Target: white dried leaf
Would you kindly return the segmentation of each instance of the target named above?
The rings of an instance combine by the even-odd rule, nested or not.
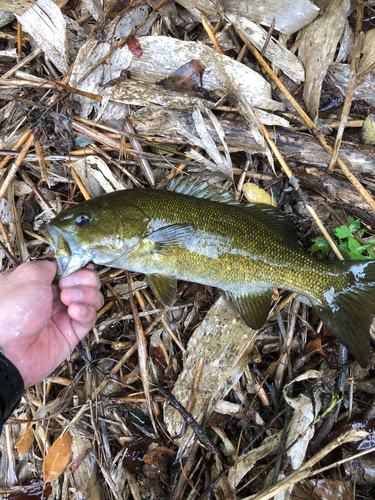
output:
[[[286,459],[290,465],[292,470],[296,470],[302,465],[306,458],[306,451],[315,431],[313,424],[321,408],[321,403],[320,398],[313,395],[314,401],[310,398],[302,394],[295,398],[290,398],[287,394],[286,388],[296,382],[302,380],[321,378],[322,374],[315,370],[310,370],[303,374],[303,378],[299,377],[293,380],[284,387],[283,392],[286,402],[293,408],[294,412],[288,427],[288,435],[285,443],[286,455]],[[289,500],[293,486],[275,495],[275,500]],[[287,476],[283,473],[279,475],[278,482]]]
[[[319,105],[322,84],[327,72],[328,68],[334,57],[338,43],[342,35],[350,7],[350,0],[330,0],[329,4],[322,15],[315,20],[310,25],[303,29],[300,43],[299,54],[300,59],[304,65],[306,73],[306,77],[303,96],[310,116],[313,120],[317,116]]]
[[[45,55],[62,73],[66,73],[69,67],[68,47],[66,37],[66,22],[60,10],[52,0],[36,0],[38,1],[23,14],[17,17],[18,21],[22,26],[23,30],[29,34],[43,51]]]
[[[258,108],[253,108],[253,111],[255,115],[259,122],[265,125],[272,126],[274,126],[273,125],[290,128],[290,123],[286,119],[274,114],[272,114]]]
[[[99,196],[105,192],[107,193],[119,190],[124,189],[124,185],[119,182],[102,159],[94,155],[90,155],[76,161],[66,163],[72,166],[80,178],[91,197]]]
[[[180,67],[193,59],[197,60],[204,70],[202,79],[203,87],[209,91],[220,90],[226,92],[235,89],[240,93],[254,106],[262,109],[283,111],[285,108],[283,104],[273,100],[269,83],[259,74],[243,64],[224,55],[220,54],[215,50],[201,43],[180,40],[162,36],[139,37],[143,53],[141,57],[132,59],[129,69],[133,77],[146,80],[159,81],[169,76]]]
[[[249,353],[255,341],[256,332],[248,327],[230,303],[221,297],[210,309],[204,320],[194,332],[188,343],[186,364],[175,385],[172,392],[184,407],[187,407],[201,358],[206,358],[199,384],[192,413],[195,419],[200,422],[207,416],[211,414],[219,400],[225,396],[241,376],[247,365]],[[183,420],[170,405],[165,405],[165,420],[169,434],[175,436],[180,432]],[[180,447],[179,456],[185,456],[194,438],[191,428],[188,428],[183,436],[178,442]]]
[[[231,467],[228,474],[228,481],[233,490],[234,490],[243,477],[250,471],[257,461],[262,459],[267,456],[275,454],[280,444],[281,436],[281,431],[263,440],[262,444],[258,447],[245,454],[238,458],[237,464]]]
[[[291,35],[311,23],[319,13],[319,7],[309,0],[252,0],[250,9],[248,0],[222,0],[223,7],[228,12],[242,16],[265,26],[271,26],[272,21],[275,19],[275,30],[279,31],[287,35]]]
[[[346,95],[350,70],[350,64],[332,63],[329,67],[327,74],[327,79],[330,84],[338,88],[344,97]],[[362,99],[372,106],[375,106],[375,94],[374,90],[375,86],[375,72],[370,72],[362,82],[355,87],[353,99]]]
[[[6,225],[12,222],[13,222],[12,208],[11,205],[7,199],[3,198],[0,201],[0,219],[4,225]]]
[[[222,4],[225,10],[230,13],[239,15],[263,25],[270,26],[275,18],[275,30],[290,35],[296,32],[312,22],[319,13],[319,8],[311,0],[252,0],[250,5],[247,0],[222,0]]]
[[[201,154],[191,149],[187,154],[192,158],[206,165],[208,169],[215,171],[219,171],[224,174],[225,177],[233,179],[231,158],[226,142],[224,132],[219,122],[213,113],[206,108],[202,107],[212,122],[222,144],[224,149],[225,156],[222,156],[210,134],[204,122],[203,117],[199,109],[196,109],[193,114],[193,117],[195,125],[199,138],[188,131],[180,124],[180,133],[186,137],[190,143],[203,149],[209,154],[213,161],[209,161]]]
[[[127,283],[123,284],[119,284],[114,286],[114,290],[121,299],[125,300],[129,299],[130,296],[129,287]],[[138,281],[132,284],[132,291],[138,291],[142,289],[144,289],[148,287],[148,282],[146,281]],[[112,297],[113,295],[112,293],[109,289],[107,292],[107,297]]]
[[[119,77],[122,70],[127,69],[133,56],[126,45],[119,48],[110,55],[106,60],[105,66],[101,65],[89,75],[77,86],[78,81],[100,60],[108,54],[111,44],[115,44],[124,39],[139,25],[148,18],[148,6],[142,5],[130,10],[121,20],[115,19],[111,22],[105,30],[105,38],[102,42],[92,38],[85,43],[79,51],[74,64],[70,85],[90,93],[103,95],[103,102],[95,101],[91,101],[88,99],[77,95],[76,98],[79,102],[81,106],[80,117],[87,117],[93,109],[96,111],[96,120],[107,119],[103,114],[108,103],[112,95],[112,88],[107,89],[103,86],[109,81]],[[139,30],[137,37],[146,32],[154,21],[153,15],[147,21]]]
[[[354,30],[346,19],[344,31],[342,37],[340,41],[340,49],[335,61],[338,62],[343,62],[347,61],[349,63],[351,62],[355,39]]]
[[[119,181],[114,175],[105,162],[100,158],[96,156],[91,156],[87,158],[87,159],[91,174],[97,181],[102,188],[107,193],[120,190],[125,189],[126,186]]]
[[[80,464],[72,473],[74,478],[73,484],[70,486],[70,490],[76,500],[102,500],[104,497],[104,493],[100,481],[98,481],[98,465],[94,453],[92,440],[80,436],[79,432],[75,429],[72,429],[73,436],[72,445],[72,460],[80,459],[80,457],[85,456],[84,460]]]
[[[33,191],[32,190],[24,181],[14,180],[13,179],[14,192],[15,196],[23,196],[31,193]]]
[[[367,31],[363,44],[362,52],[363,54],[359,64],[358,72],[357,74],[359,79],[362,74],[368,71],[374,65],[375,61],[375,49],[374,51],[375,43],[375,27],[374,29]]]
[[[85,6],[89,13],[93,16],[96,21],[102,16],[104,12],[103,10],[103,6],[100,0],[82,0],[82,4]]]
[[[305,80],[305,73],[304,68],[298,58],[279,42],[271,37],[266,49],[265,55],[273,64],[279,68],[290,78],[298,84]],[[262,50],[263,47],[267,38],[267,31],[260,26],[249,19],[241,15],[229,13],[226,16],[228,20],[248,38],[255,45],[258,50]]]
[[[15,17],[14,13],[10,12],[0,9],[0,28],[8,24],[14,20],[15,18]],[[1,5],[2,7],[2,2]]]
[[[35,3],[35,0],[0,0],[0,7],[6,11],[10,12],[14,14],[18,14],[21,15]]]
[[[16,48],[14,48],[10,49],[0,50],[0,60],[3,61],[7,61],[10,59],[16,59],[17,57],[17,52]]]

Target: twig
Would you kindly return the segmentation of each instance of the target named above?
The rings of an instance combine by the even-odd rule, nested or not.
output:
[[[351,105],[356,83],[357,72],[364,38],[364,33],[362,32],[363,12],[364,7],[362,3],[358,3],[357,10],[357,15],[356,36],[349,76],[348,81],[347,90],[343,107],[339,128],[337,132],[335,144],[333,152],[327,172],[331,173],[334,169],[341,143],[342,138],[347,122],[350,111]]]
[[[146,179],[152,188],[155,186],[155,181],[154,176],[149,164],[148,160],[137,155],[137,160],[140,167]],[[139,141],[133,138],[129,138],[132,148],[137,151],[142,153],[143,151],[142,147]],[[129,133],[134,134],[135,132],[130,118],[126,118],[124,125],[124,130]]]
[[[8,78],[13,75],[16,71],[20,69],[26,65],[35,58],[42,53],[42,49],[38,48],[35,50],[20,62],[17,64],[7,72],[0,78],[0,83],[1,83]]]
[[[148,369],[147,343],[143,328],[135,302],[132,290],[132,281],[130,272],[126,271],[127,280],[130,296],[130,302],[133,314],[135,328],[138,353],[138,359],[139,369],[147,402],[150,417],[156,437],[158,434],[154,418],[149,388],[150,384]]]
[[[14,162],[9,171],[7,176],[4,180],[0,188],[0,200],[2,199],[5,193],[19,168],[34,140],[34,136],[31,134],[28,138],[21,151],[20,154]]]
[[[207,34],[217,50],[220,54],[224,54],[224,52],[214,34],[213,31],[209,25],[203,13],[201,13],[201,18],[202,24]]]
[[[195,419],[183,406],[177,399],[175,396],[162,387],[156,387],[157,391],[165,397],[166,397],[168,401],[180,414],[189,426],[190,426],[197,436],[202,445],[205,447],[215,455],[218,456],[223,463],[227,462],[226,458],[223,454],[209,439],[206,434],[198,423]]]

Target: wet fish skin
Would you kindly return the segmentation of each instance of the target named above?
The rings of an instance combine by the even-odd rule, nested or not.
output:
[[[321,318],[332,333],[348,346],[361,364],[366,366],[368,354],[368,331],[375,312],[375,261],[361,261],[331,262],[318,260],[300,251],[294,242],[294,227],[289,219],[271,206],[258,204],[246,205],[233,204],[227,196],[213,194],[213,188],[196,182],[176,181],[169,190],[135,189],[115,192],[85,202],[60,214],[42,231],[49,239],[58,259],[61,275],[67,275],[89,262],[145,273],[156,296],[166,305],[171,305],[175,299],[177,278],[222,288],[250,327],[259,328],[265,323],[271,304],[272,286],[298,292],[309,297]]]

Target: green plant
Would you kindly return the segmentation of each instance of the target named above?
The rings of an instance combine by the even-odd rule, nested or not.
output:
[[[350,223],[349,227],[343,226],[338,227],[333,238],[344,258],[350,260],[362,260],[375,259],[375,255],[371,252],[375,249],[375,240],[363,245],[362,245],[355,239],[354,235],[356,234],[361,237],[363,236],[365,229],[361,229],[359,220],[349,216],[348,218]],[[315,252],[319,250],[323,253],[328,253],[331,247],[324,236],[320,236],[311,240],[315,242],[310,251]],[[364,254],[366,250],[368,255]]]

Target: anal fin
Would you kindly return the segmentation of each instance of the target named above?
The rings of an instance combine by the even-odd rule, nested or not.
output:
[[[232,303],[236,309],[250,328],[257,330],[265,324],[271,307],[273,291],[271,288],[266,289],[263,288],[259,289],[254,289],[250,291],[234,293],[230,292],[226,292],[227,297]]]
[[[166,307],[172,306],[175,300],[177,291],[177,282],[176,278],[172,276],[168,276],[156,273],[151,274],[147,275],[147,280],[154,294],[162,304]]]

